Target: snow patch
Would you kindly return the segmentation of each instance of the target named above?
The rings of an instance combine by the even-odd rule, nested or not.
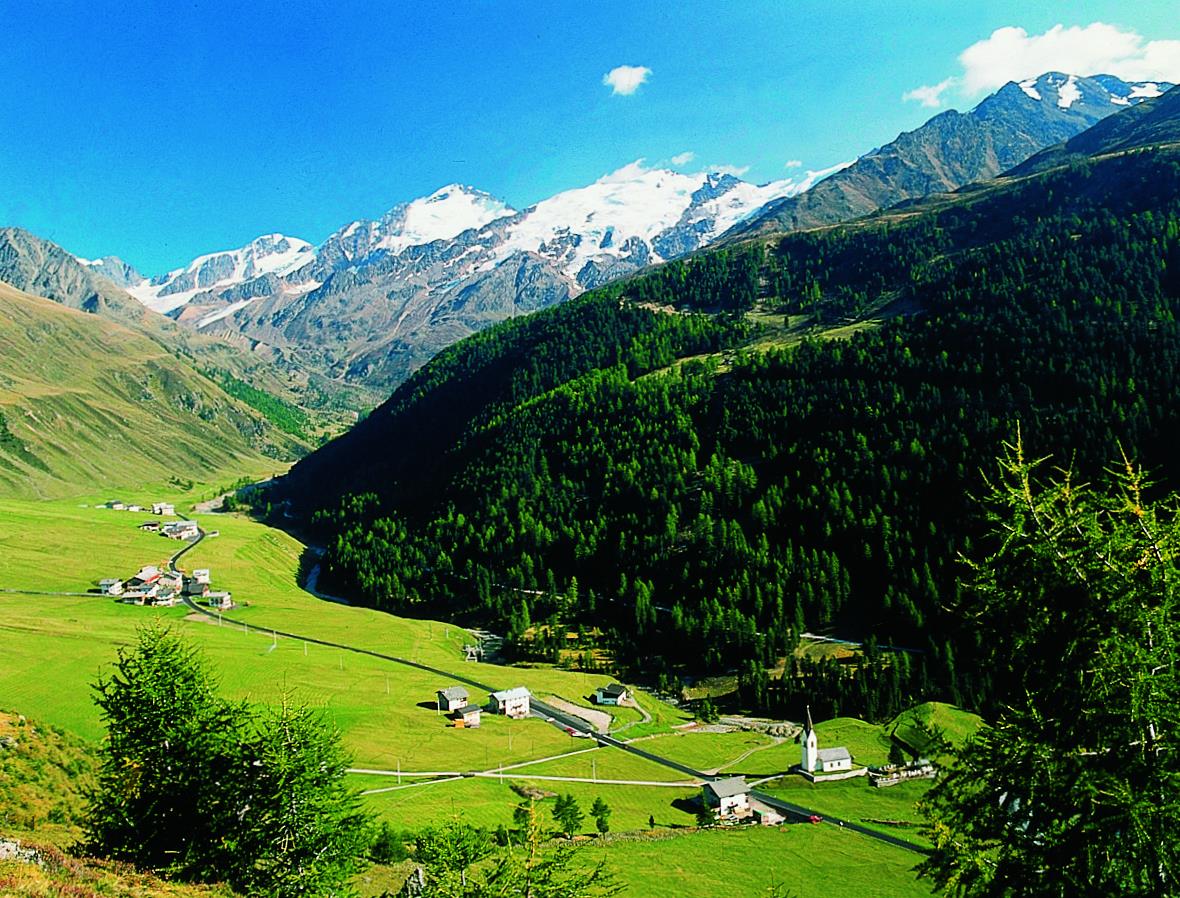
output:
[[[1158,84],[1149,82],[1145,83],[1132,85],[1129,97],[1132,99],[1147,99],[1161,96],[1162,92]]]
[[[1018,85],[1023,92],[1032,99],[1039,102],[1042,98],[1036,86],[1036,79],[1027,79]]]
[[[1081,99],[1082,95],[1077,83],[1076,76],[1070,75],[1064,84],[1059,88],[1058,93],[1057,106],[1063,109],[1068,109],[1077,101]]]
[[[235,302],[223,309],[218,310],[203,317],[197,322],[196,327],[198,330],[229,316],[253,302],[253,298]]]
[[[413,246],[424,245],[435,241],[451,239],[468,230],[481,228],[497,219],[514,214],[515,210],[493,197],[458,184],[453,184],[439,189],[427,197],[414,200],[405,206],[399,223],[375,243],[374,248],[383,248],[396,253]]]

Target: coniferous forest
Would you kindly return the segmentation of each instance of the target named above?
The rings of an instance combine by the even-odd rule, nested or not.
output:
[[[1003,443],[1019,430],[1030,455],[1053,455],[1085,478],[1097,477],[1123,448],[1150,471],[1161,490],[1180,487],[1174,456],[1180,427],[1180,159],[1163,151],[1138,151],[934,201],[857,223],[708,252],[476,336],[438,355],[350,434],[299,464],[282,489],[328,546],[322,583],[380,609],[482,622],[507,635],[510,651],[553,661],[573,631],[608,647],[625,670],[667,683],[675,673],[738,672],[743,705],[776,712],[797,712],[805,692],[816,713],[886,718],[913,700],[941,697],[982,709],[1003,698],[1003,676],[979,662],[984,653],[958,599],[963,557],[979,555],[987,530],[978,504]],[[828,662],[789,661],[783,677],[766,674],[810,630],[866,641],[855,673]],[[801,339],[775,340],[764,322],[803,314],[816,323]]]

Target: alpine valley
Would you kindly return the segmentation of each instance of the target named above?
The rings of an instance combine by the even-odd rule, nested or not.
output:
[[[86,13],[83,60],[21,37],[47,17],[13,17],[0,67],[36,58],[46,71],[20,108],[30,117],[70,72],[97,140],[80,148],[25,129],[0,154],[25,166],[13,218],[42,223],[57,207],[31,189],[51,146],[50,181],[107,200],[98,213],[74,197],[64,229],[91,248],[84,256],[19,226],[0,227],[0,895],[18,898],[680,898],[724,891],[765,898],[1166,898],[1180,894],[1180,100],[1178,43],[1107,27],[1002,28],[957,56],[963,74],[905,93],[931,107],[956,94],[975,99],[852,159],[809,171],[777,145],[758,178],[679,156],[624,164],[665,125],[676,74],[653,54],[570,85],[538,74],[575,71],[592,29],[569,4],[565,53],[538,55],[554,29],[519,25],[508,0],[420,12],[414,4],[347,18],[336,7],[287,5],[291,34],[247,3],[228,17],[202,4],[124,28],[117,9]],[[514,207],[476,186],[453,183],[330,230],[372,185],[350,171],[390,177],[390,161],[480,144],[489,159],[440,161],[424,183],[496,177],[496,147],[542,152],[526,136],[576,117],[580,142],[533,202]],[[187,256],[211,234],[250,235],[307,206],[313,241],[277,231],[146,276],[102,243],[139,234],[108,207],[175,223]],[[772,34],[790,58],[769,80],[770,55],[681,61],[680,89],[757,116],[786,71],[814,71],[786,35]],[[896,107],[847,112],[867,83],[852,61],[845,84],[815,81],[789,94],[799,114],[890,135],[922,117],[888,81]],[[986,49],[1062,66],[1061,44],[1114,42],[1130,45],[1113,75],[1031,71]],[[721,47],[750,4],[735,3],[702,39]],[[112,183],[60,174],[93,152]],[[326,170],[357,193],[311,196]],[[217,192],[203,186],[235,165],[252,174]],[[169,49],[179,26],[194,36],[180,65]],[[717,106],[697,133],[725,137]],[[9,78],[0,105],[30,88]],[[854,34],[871,4],[839,24]],[[493,45],[503,59],[459,52]]]

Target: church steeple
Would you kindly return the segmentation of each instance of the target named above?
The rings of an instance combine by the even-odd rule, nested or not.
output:
[[[812,772],[816,769],[818,761],[818,750],[817,737],[811,717],[809,704],[806,710],[806,726],[801,737],[801,746],[802,750],[801,767],[804,771]]]

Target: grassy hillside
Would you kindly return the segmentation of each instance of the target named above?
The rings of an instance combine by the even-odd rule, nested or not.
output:
[[[79,737],[64,730],[10,711],[0,711],[0,833],[9,837],[29,837],[42,844],[70,845],[79,838],[84,789],[89,785],[95,762],[91,746]]]
[[[456,731],[434,713],[434,692],[447,678],[371,657],[270,635],[268,626],[401,656],[498,685],[518,685],[581,703],[605,677],[541,668],[517,668],[464,662],[461,650],[469,635],[453,624],[407,619],[318,600],[296,586],[303,546],[289,535],[234,515],[197,515],[206,528],[220,530],[183,559],[187,568],[210,566],[215,584],[229,588],[243,605],[233,615],[250,626],[211,623],[181,608],[156,610],[120,605],[102,597],[10,593],[2,590],[84,592],[102,575],[125,573],[145,562],[158,562],[175,544],[135,529],[142,516],[112,511],[74,500],[39,502],[0,499],[0,687],[6,702],[34,716],[38,733],[51,734],[64,760],[37,762],[36,773],[46,784],[28,805],[39,810],[33,841],[53,842],[46,820],[56,802],[76,806],[77,788],[84,780],[83,758],[103,733],[88,685],[132,638],[139,623],[158,615],[183,631],[209,657],[227,695],[268,703],[285,692],[322,710],[340,726],[358,767],[387,771],[387,775],[353,774],[350,779],[369,809],[401,830],[412,831],[457,815],[488,828],[510,823],[523,789],[541,794],[546,821],[554,792],[572,793],[585,809],[599,796],[613,808],[611,840],[592,849],[603,853],[630,895],[646,896],[658,870],[668,869],[685,894],[702,893],[723,864],[735,886],[755,893],[776,880],[805,890],[820,882],[832,898],[862,894],[863,876],[855,871],[873,863],[884,895],[925,895],[910,871],[912,857],[863,840],[850,841],[833,828],[793,827],[788,831],[742,835],[695,833],[690,800],[698,790],[664,767],[570,736],[540,720],[514,722],[486,716],[480,730]],[[120,869],[71,861],[65,869],[0,864],[0,888],[21,896],[57,895],[58,883],[84,886],[100,894],[197,895]],[[655,721],[632,732],[661,732],[643,744],[706,764],[720,767],[759,747],[774,752],[784,748],[752,734],[673,736],[669,728],[684,719],[677,711],[640,692],[639,699]],[[751,860],[761,852],[790,845],[798,861],[780,875]],[[362,893],[373,894],[393,883],[393,873],[380,869],[361,876]],[[424,772],[492,770],[494,776],[435,779]],[[146,501],[155,495],[131,491],[124,499]],[[619,709],[619,721],[637,720],[634,710]],[[656,842],[647,834],[649,817],[656,818]],[[725,852],[705,865],[700,852]],[[628,785],[602,783],[605,778],[634,781]],[[570,783],[541,779],[554,776],[574,777]]]
[[[175,476],[196,480],[272,472],[301,449],[303,444],[282,431],[153,340],[100,317],[79,312],[0,284],[0,495],[61,496],[103,488],[115,489]]]

